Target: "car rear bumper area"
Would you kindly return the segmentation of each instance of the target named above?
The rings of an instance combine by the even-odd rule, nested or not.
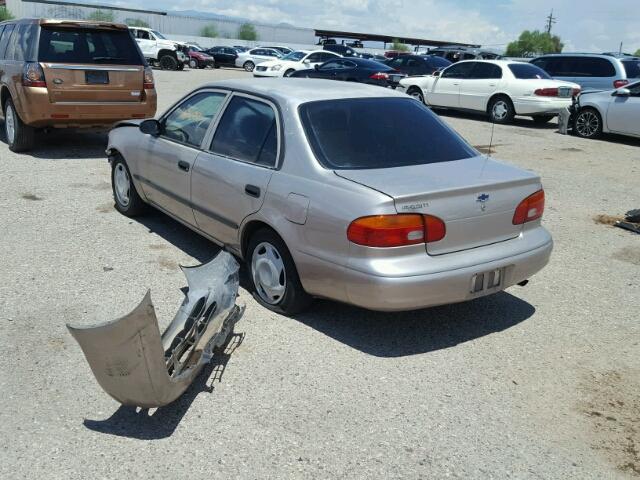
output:
[[[517,115],[558,114],[559,111],[565,108],[571,107],[572,103],[572,98],[553,98],[543,99],[532,97],[521,97],[514,99],[514,107]]]
[[[49,94],[47,88],[26,88],[21,98],[21,104],[18,108],[20,116],[26,124],[35,127],[107,127],[118,121],[132,119],[152,118],[155,114],[157,106],[157,99],[155,90],[143,90],[143,101],[121,102],[62,102],[52,103],[49,98]]]

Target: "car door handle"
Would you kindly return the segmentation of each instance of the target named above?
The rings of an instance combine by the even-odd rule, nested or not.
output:
[[[245,193],[252,197],[259,198],[261,193],[260,188],[254,185],[248,184],[246,185],[245,186]]]
[[[188,162],[184,161],[179,161],[178,163],[178,167],[182,170],[186,172],[188,172],[190,168],[190,164]]]

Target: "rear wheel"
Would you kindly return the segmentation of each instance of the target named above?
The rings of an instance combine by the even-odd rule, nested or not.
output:
[[[115,208],[124,215],[130,217],[134,217],[146,212],[148,208],[147,204],[140,197],[132,181],[130,172],[126,163],[119,154],[112,163],[112,187],[115,204]]]
[[[10,97],[5,103],[4,108],[5,132],[9,149],[14,152],[22,152],[32,149],[35,138],[35,132],[34,128],[24,124],[16,111],[15,106]]]
[[[280,237],[272,230],[266,228],[257,231],[249,241],[246,254],[247,265],[254,298],[265,307],[275,312],[287,315],[292,315],[301,311],[311,303],[312,299],[304,290],[301,283],[293,260],[286,246]]]
[[[177,70],[178,68],[178,62],[177,60],[174,56],[167,54],[161,57],[159,61],[161,69],[166,70]]]
[[[532,117],[534,123],[539,124],[543,124],[547,123],[552,120],[555,116],[556,115],[537,115]]]
[[[418,87],[411,87],[407,92],[407,94],[424,104],[425,103],[424,96],[422,90]]]
[[[573,128],[574,132],[579,136],[583,138],[597,138],[602,132],[602,120],[600,115],[597,110],[590,108],[586,108],[579,111],[575,118]]]
[[[491,101],[488,111],[491,121],[495,123],[503,124],[510,123],[513,119],[515,115],[515,111],[511,100],[505,96],[498,96]]]
[[[243,68],[248,72],[252,72],[254,70],[255,66],[255,65],[252,61],[248,61],[243,64]]]

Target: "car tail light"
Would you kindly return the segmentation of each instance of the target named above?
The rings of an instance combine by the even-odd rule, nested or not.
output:
[[[581,90],[581,88],[575,88],[573,89],[572,90],[572,96],[576,96],[580,94]]]
[[[533,92],[536,96],[557,97],[559,93],[557,88],[540,88],[542,89],[537,89]]]
[[[348,227],[347,236],[350,241],[357,244],[372,247],[395,247],[433,242],[443,239],[446,233],[446,227],[442,220],[434,216],[414,214],[396,214],[394,215],[381,215],[361,217],[353,221]]]
[[[378,72],[374,74],[373,74],[369,77],[370,79],[379,80],[387,80],[389,79],[389,75],[387,73],[383,72]]]
[[[613,83],[614,88],[620,88],[628,84],[630,82],[627,80],[615,80]]]
[[[519,225],[541,218],[544,211],[545,197],[544,190],[539,190],[522,201],[517,207],[514,214],[512,223],[515,225]]]
[[[30,87],[47,87],[44,72],[40,64],[36,62],[26,62],[23,69],[22,85]]]
[[[154,87],[154,79],[153,72],[151,67],[147,66],[144,70],[144,79],[143,88],[146,89],[153,89]]]

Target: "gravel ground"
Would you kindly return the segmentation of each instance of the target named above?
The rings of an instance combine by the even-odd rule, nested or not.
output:
[[[0,136],[0,226],[0,348],[6,360],[1,371],[0,478],[445,478],[640,478],[640,325],[637,318],[640,293],[640,236],[593,221],[597,214],[619,215],[640,205],[640,141],[610,137],[597,142],[556,134],[554,123],[540,128],[525,118],[512,126],[496,126],[493,138],[495,157],[542,174],[547,194],[545,222],[557,241],[552,262],[526,286],[468,303],[400,314],[374,313],[321,300],[307,313],[287,319],[261,308],[243,289],[239,297],[248,307],[231,345],[178,402],[151,413],[121,407],[99,388],[79,348],[65,328],[65,322],[90,323],[111,319],[130,311],[150,288],[163,327],[171,319],[183,297],[180,290],[186,283],[177,265],[207,261],[218,248],[158,212],[136,222],[113,210],[104,135],[65,132],[47,135],[29,155],[13,155]],[[217,78],[247,75],[239,70],[156,72],[161,111],[194,86]],[[447,114],[442,117],[474,145],[487,149],[492,127],[480,117]]]

